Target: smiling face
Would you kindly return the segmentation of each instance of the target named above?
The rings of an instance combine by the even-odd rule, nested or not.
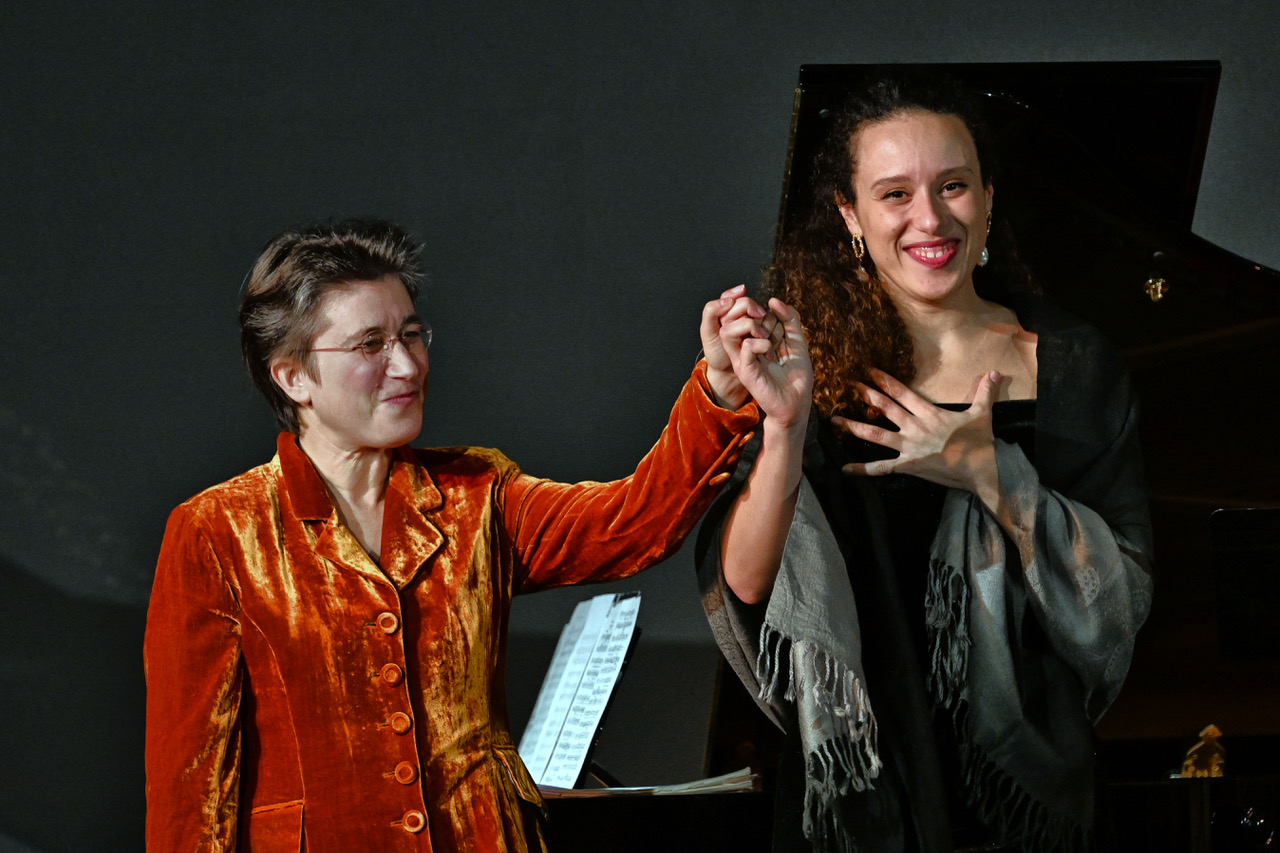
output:
[[[321,329],[312,344],[311,358],[310,367],[285,358],[272,362],[272,377],[297,405],[303,445],[323,443],[340,452],[390,449],[410,442],[420,433],[429,365],[425,347],[415,347],[416,354],[399,341],[375,356],[367,356],[355,347],[374,336],[385,339],[422,326],[405,286],[392,275],[373,281],[354,282],[327,292],[320,305]]]
[[[976,297],[971,276],[986,243],[986,218],[992,201],[992,187],[983,184],[976,148],[963,120],[955,116],[914,110],[861,127],[857,133],[853,180],[854,202],[839,205],[850,234],[862,236],[882,284],[900,310],[929,306],[945,306]]]

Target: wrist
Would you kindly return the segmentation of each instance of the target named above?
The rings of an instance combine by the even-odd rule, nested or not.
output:
[[[999,503],[999,478],[994,443],[977,449],[971,456],[967,488],[974,494],[989,508],[993,508]]]
[[[715,368],[708,365],[706,369],[706,375],[707,387],[715,404],[720,407],[734,412],[746,403],[750,396],[732,370]]]
[[[807,399],[794,411],[783,413],[765,411],[764,429],[791,435],[798,434],[803,436],[807,430],[810,412],[810,406]]]
[[[802,418],[798,412],[796,417],[789,419],[767,415],[763,420],[761,425],[763,441],[784,443],[795,446],[802,445],[807,431],[808,419],[806,410]]]

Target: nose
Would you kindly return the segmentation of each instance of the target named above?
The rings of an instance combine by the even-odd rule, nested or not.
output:
[[[398,378],[413,377],[426,370],[428,366],[428,354],[425,348],[420,357],[416,357],[401,339],[397,337],[388,342],[388,348],[386,366],[386,375]]]
[[[944,200],[932,193],[923,193],[916,196],[916,201],[913,212],[917,228],[927,233],[936,234],[945,214]]]

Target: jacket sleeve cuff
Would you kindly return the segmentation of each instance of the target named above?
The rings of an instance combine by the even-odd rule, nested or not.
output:
[[[716,396],[710,385],[707,375],[707,364],[705,359],[700,359],[692,373],[692,381],[700,389],[702,398],[711,409],[726,414],[732,417],[725,423],[740,426],[734,432],[740,432],[751,429],[760,423],[762,415],[758,405],[754,399],[748,396],[745,402],[736,410],[730,410],[719,406],[716,402]]]

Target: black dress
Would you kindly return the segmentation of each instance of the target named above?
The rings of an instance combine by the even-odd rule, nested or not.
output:
[[[887,478],[850,477],[839,470],[851,451],[815,413],[803,456],[807,520],[792,525],[779,574],[786,592],[760,605],[743,605],[726,585],[719,556],[726,520],[754,464],[759,439],[745,448],[737,471],[704,522],[695,553],[705,610],[716,642],[763,712],[781,731],[804,738],[808,767],[797,743],[779,770],[778,842],[778,850],[813,850],[802,838],[807,806],[817,844],[828,850],[953,851],[968,820],[948,807],[957,790],[982,811],[984,824],[1030,851],[1095,849],[1097,768],[1093,725],[1119,691],[1151,599],[1151,534],[1138,437],[1138,411],[1123,360],[1095,329],[1031,295],[1009,299],[1022,326],[1038,336],[1037,399],[1019,416],[1003,403],[995,409],[996,433],[1023,446],[1031,432],[1005,434],[1010,422],[1034,420],[1034,449],[997,442],[1002,494],[1016,528],[1010,536],[969,494],[947,489],[940,520],[930,486],[917,484],[925,494],[901,499],[929,507],[887,510],[897,499]],[[794,669],[793,639],[799,642],[804,666],[819,661],[866,688],[853,699],[831,699],[815,689],[823,676]],[[870,748],[881,758],[878,776],[855,767],[850,790],[831,797],[827,757],[835,750],[858,759]],[[820,636],[809,619],[831,619],[827,603],[837,599],[857,607],[835,638]],[[957,783],[948,730],[960,731],[965,785]],[[935,704],[942,703],[951,728],[935,726]],[[920,611],[931,602],[935,624],[926,628]],[[797,731],[800,707],[815,724]],[[852,702],[859,724],[845,724]],[[874,740],[862,740],[868,718]]]
[[[833,527],[845,558],[867,641],[864,653],[868,691],[875,697],[880,723],[880,746],[884,767],[873,791],[858,795],[858,808],[845,816],[865,851],[919,851],[918,837],[949,836],[954,850],[1001,850],[992,834],[963,801],[959,752],[950,715],[931,706],[926,678],[930,670],[930,648],[926,630],[925,597],[931,547],[948,488],[911,475],[896,474],[854,479],[838,471],[843,464],[893,457],[894,451],[825,428],[819,436],[828,476],[808,475],[830,519],[841,519]],[[801,830],[804,770],[798,737],[787,736],[775,803],[774,851],[812,851]],[[995,402],[991,413],[994,437],[1019,447],[1034,462],[1035,399]],[[889,546],[890,566],[862,554],[870,537],[867,524],[880,524]],[[945,798],[948,826],[931,826],[941,812],[914,814],[910,802],[937,802]],[[962,412],[967,404],[943,404],[944,408]],[[933,743],[920,742],[931,731]],[[877,425],[893,428],[887,420]]]

